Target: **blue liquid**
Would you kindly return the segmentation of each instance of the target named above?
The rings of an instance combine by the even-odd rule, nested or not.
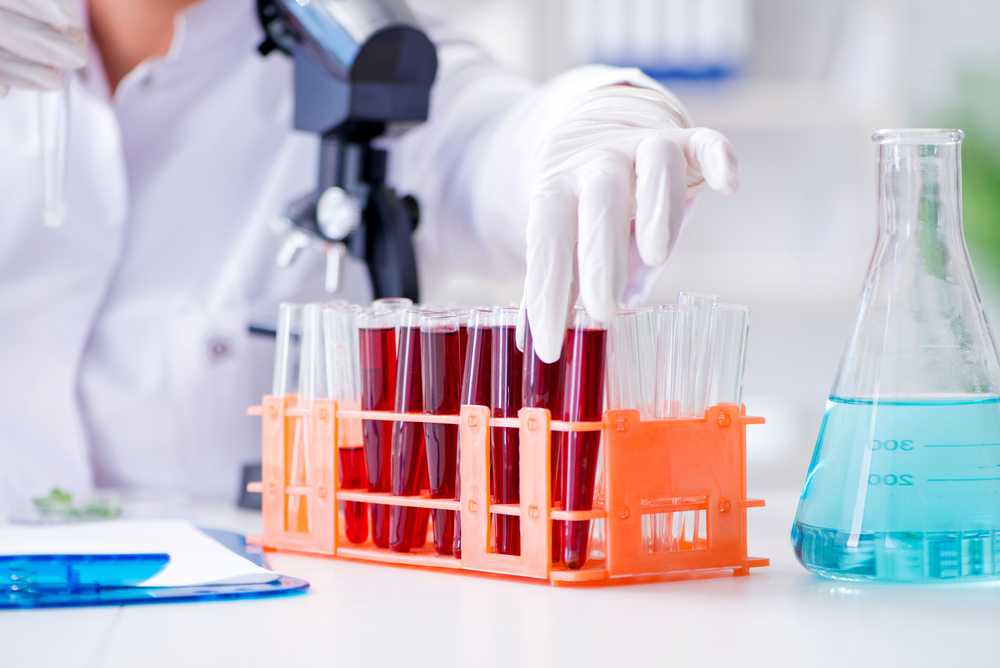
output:
[[[965,396],[921,401],[855,400],[830,397],[792,531],[793,546],[800,563],[818,575],[840,579],[912,582],[960,578],[1000,578],[1000,396],[973,400]]]

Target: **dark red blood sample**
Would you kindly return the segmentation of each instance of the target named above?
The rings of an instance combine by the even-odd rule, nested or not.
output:
[[[359,329],[359,342],[362,400],[362,410],[392,411],[395,398],[396,361],[395,328],[363,329]],[[363,420],[364,450],[369,492],[388,493],[391,489],[391,475],[390,464],[392,423],[387,421]],[[371,512],[372,537],[376,547],[389,548],[389,510],[384,504],[370,504]]]
[[[561,368],[560,361],[550,364],[543,363],[534,352],[530,328],[526,328],[525,339],[523,406],[533,408],[544,408],[549,410],[555,420],[560,413],[561,409],[559,393]],[[560,504],[564,501],[564,477],[561,473],[561,451],[563,447],[565,433],[554,431],[551,435],[551,502],[553,506]],[[560,562],[562,555],[562,540],[565,529],[563,521],[553,520],[552,525],[552,562]]]
[[[490,386],[492,327],[475,327],[467,331],[468,339],[463,360],[463,382],[461,404],[470,405],[489,407],[490,402]],[[456,512],[454,531],[453,552],[456,557],[461,557],[461,514]],[[456,499],[461,499],[461,450],[459,449],[456,464]]]
[[[600,329],[571,329],[567,331],[563,352],[563,375],[560,420],[572,422],[601,420],[604,394],[606,343],[607,331]],[[565,432],[563,442],[562,456],[565,484],[565,509],[570,510],[592,510],[601,432]],[[587,560],[591,521],[566,521],[563,536],[563,561],[569,569],[580,569]]]
[[[422,331],[424,412],[433,415],[456,415],[459,411],[461,380],[460,374],[461,364],[460,336],[457,331]],[[455,499],[458,444],[458,425],[424,423],[424,430],[431,498]],[[435,509],[431,514],[434,532],[434,546],[438,554],[453,554],[455,512]]]
[[[459,326],[459,336],[460,340],[459,344],[460,364],[459,371],[464,374],[465,363],[468,347],[468,331],[467,324],[461,323]]]
[[[363,489],[367,486],[365,468],[365,448],[340,448],[339,453],[339,485],[341,489]],[[344,504],[345,530],[348,541],[357,544],[364,543],[368,536],[368,516],[367,504],[347,500]]]
[[[492,416],[501,418],[516,417],[522,403],[522,387],[523,355],[516,345],[516,327],[501,325],[494,327],[492,363],[491,404]],[[492,503],[500,504],[519,504],[519,428],[510,428],[494,428],[490,430],[491,488]],[[497,552],[505,554],[520,555],[520,517],[496,514],[493,521],[495,528],[494,539]]]
[[[420,494],[421,466],[424,455],[423,431],[421,424],[412,422],[398,422],[393,425],[391,454],[392,468],[392,494],[396,496],[416,496]],[[421,370],[420,327],[407,326],[400,329],[399,354],[397,369],[395,413],[421,412],[423,408]],[[396,552],[408,552],[413,548],[418,527],[417,522],[421,509],[401,506],[391,506],[390,548]],[[426,518],[422,529],[426,537]]]

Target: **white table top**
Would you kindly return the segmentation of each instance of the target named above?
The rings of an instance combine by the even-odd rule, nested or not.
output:
[[[796,502],[796,495],[758,493],[769,507],[750,510],[750,555],[771,557],[772,565],[744,577],[579,589],[284,553],[268,553],[272,565],[286,574],[306,579],[313,585],[307,595],[263,600],[0,612],[0,666],[116,667],[321,666],[337,664],[414,666],[433,665],[568,665],[579,667],[587,665],[868,666],[1000,664],[1000,585],[904,586],[859,585],[816,579],[798,565],[787,540]],[[220,508],[200,508],[196,520],[201,524],[252,533],[259,530],[259,514]]]

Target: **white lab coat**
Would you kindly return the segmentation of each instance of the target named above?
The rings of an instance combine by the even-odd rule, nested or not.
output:
[[[269,388],[273,342],[246,333],[249,319],[274,316],[278,302],[324,300],[321,256],[307,253],[293,268],[278,269],[273,261],[279,242],[267,225],[289,201],[315,188],[318,138],[292,130],[292,64],[280,53],[262,59],[255,49],[262,37],[251,0],[204,0],[179,17],[169,55],[140,64],[110,97],[96,50],[86,68],[72,77],[66,223],[58,231],[43,227],[36,93],[14,91],[0,108],[0,507],[48,493],[55,486],[78,493],[94,485],[181,491],[196,499],[232,500],[237,495],[241,465],[260,458],[259,421],[244,414]],[[654,85],[637,71],[598,67],[578,69],[540,88],[500,68],[479,49],[436,25],[430,32],[438,47],[439,65],[428,123],[386,143],[390,151],[390,184],[418,198],[423,212],[417,242],[418,265],[425,288],[451,270],[501,276],[522,270],[530,159],[541,135],[571,95],[615,82]],[[351,262],[341,296],[363,303],[371,295],[365,266]],[[635,259],[628,294],[640,298],[656,275]]]

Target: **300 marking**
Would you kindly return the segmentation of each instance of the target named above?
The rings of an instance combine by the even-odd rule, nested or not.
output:
[[[904,474],[898,476],[893,474],[880,475],[876,474],[869,474],[868,481],[868,485],[885,485],[892,486],[896,485],[903,486],[913,486],[913,480],[912,475]]]
[[[870,444],[871,449],[874,451],[880,450],[893,451],[897,450],[907,451],[914,450],[913,441],[908,439],[900,441],[893,439],[886,440],[873,440]]]

